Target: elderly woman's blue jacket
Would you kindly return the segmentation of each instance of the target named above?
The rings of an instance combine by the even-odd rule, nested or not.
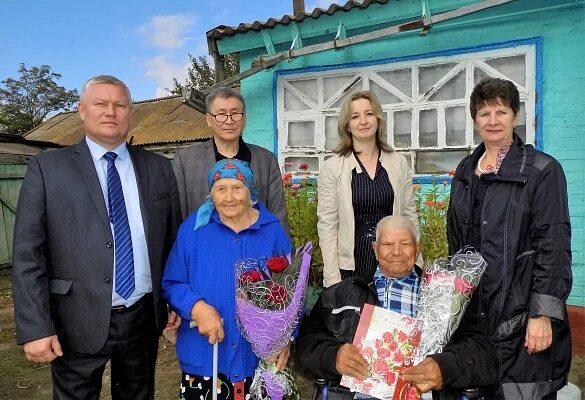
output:
[[[195,231],[196,212],[189,216],[180,227],[177,238],[167,263],[162,282],[164,296],[170,305],[180,316],[182,320],[177,339],[176,350],[180,365],[183,371],[195,375],[212,376],[212,346],[208,342],[207,338],[199,334],[197,328],[189,328],[191,309],[196,302],[202,299],[218,311],[224,322],[225,340],[219,344],[218,371],[225,374],[233,382],[253,376],[258,360],[247,341],[241,334],[237,325],[235,303],[235,264],[238,260],[288,254],[291,250],[290,240],[282,228],[277,217],[270,213],[262,203],[258,202],[256,206],[260,213],[258,221],[238,234],[220,221],[217,211],[213,212],[209,223]]]

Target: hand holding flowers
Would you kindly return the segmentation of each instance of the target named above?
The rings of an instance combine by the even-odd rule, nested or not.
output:
[[[299,321],[304,309],[304,300],[311,257],[312,245],[309,243],[298,249],[294,257],[273,257],[269,259],[251,259],[238,262],[236,266],[236,309],[239,326],[243,335],[250,343],[255,353],[260,359],[250,391],[253,399],[281,399],[286,395],[294,400],[300,398],[292,373],[288,369],[280,370],[285,367],[290,353],[290,338]]]

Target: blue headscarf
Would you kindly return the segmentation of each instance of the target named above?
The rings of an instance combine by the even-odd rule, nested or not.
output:
[[[209,172],[207,180],[210,193],[216,181],[225,178],[230,178],[239,180],[249,189],[251,200],[254,205],[257,201],[257,193],[255,185],[255,178],[249,164],[243,161],[235,159],[225,159],[215,163]],[[201,205],[197,212],[196,222],[194,231],[208,224],[215,207],[210,196],[206,202]]]

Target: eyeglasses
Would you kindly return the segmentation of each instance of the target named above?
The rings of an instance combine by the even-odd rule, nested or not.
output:
[[[233,122],[238,122],[242,120],[244,115],[243,111],[240,113],[225,114],[221,113],[217,114],[207,113],[212,116],[213,116],[218,123],[225,123],[229,117],[231,118]]]

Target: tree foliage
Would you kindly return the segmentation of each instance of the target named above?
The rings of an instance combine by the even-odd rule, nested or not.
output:
[[[182,87],[193,87],[199,91],[216,84],[215,77],[215,67],[212,60],[210,60],[208,56],[201,56],[195,57],[189,53],[188,55],[190,60],[191,65],[188,68],[188,77],[182,85],[176,78],[173,78],[174,83],[174,87],[169,90],[171,93],[177,95],[182,93]],[[226,79],[239,73],[239,54],[235,53],[224,56],[225,76]]]
[[[62,75],[51,71],[51,67],[47,65],[27,68],[24,64],[20,64],[18,71],[19,79],[7,78],[1,82],[0,93],[0,130],[11,133],[24,134],[40,124],[49,113],[61,110],[69,110],[78,100],[77,90],[67,90],[56,83]]]

